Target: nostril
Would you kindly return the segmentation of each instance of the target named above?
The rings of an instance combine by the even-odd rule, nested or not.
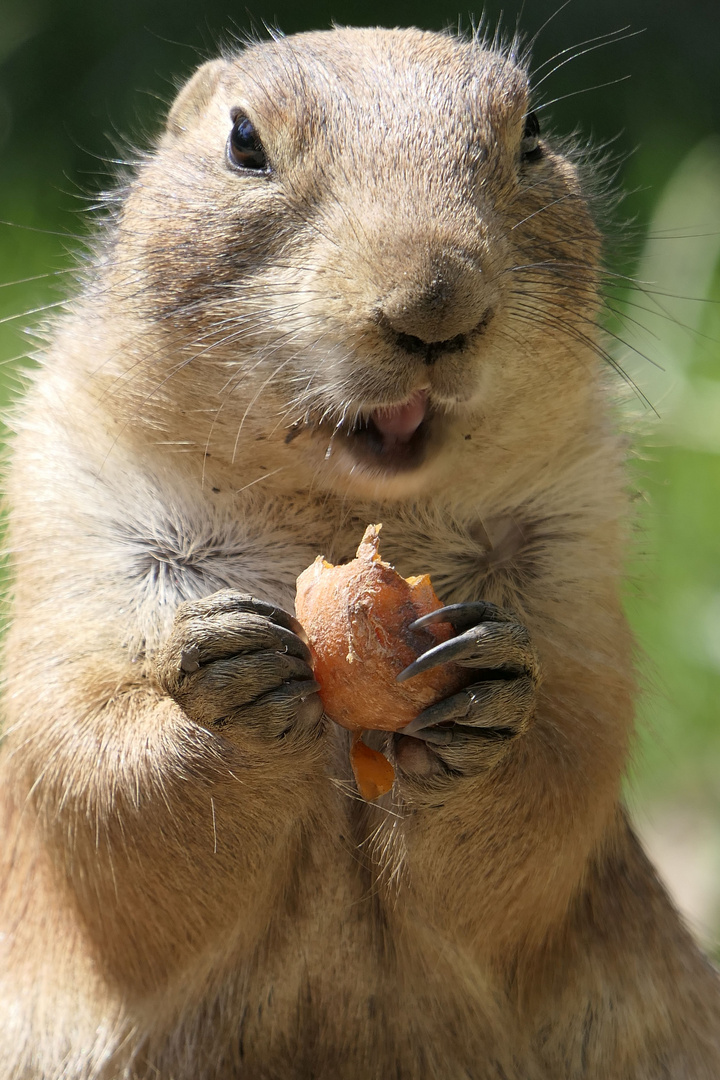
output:
[[[419,336],[396,330],[380,309],[375,313],[375,322],[381,327],[384,337],[397,348],[408,354],[420,357],[428,365],[433,365],[440,356],[460,351],[465,348],[473,337],[483,333],[494,315],[494,308],[488,308],[476,326],[468,333],[462,333],[443,340],[427,340]]]
[[[432,365],[441,354],[459,351],[467,345],[467,335],[461,334],[443,341],[428,342],[418,337],[401,332],[393,334],[398,347],[409,354],[421,356],[426,364]]]

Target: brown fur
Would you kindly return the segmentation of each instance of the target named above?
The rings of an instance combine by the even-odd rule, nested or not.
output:
[[[2,828],[0,1074],[4,1080],[145,1080],[472,1078],[476,1080],[715,1080],[720,1073],[720,996],[716,975],[700,955],[632,834],[618,800],[633,714],[632,642],[618,600],[628,516],[622,449],[595,327],[600,240],[572,163],[550,148],[533,164],[520,156],[528,81],[517,61],[472,42],[414,31],[338,31],[268,42],[206,66],[180,94],[156,152],[140,165],[78,296],[57,326],[19,420],[10,482],[15,613],[5,652],[7,733],[1,764]],[[321,552],[334,561],[351,555],[367,522],[383,521],[383,553],[403,574],[428,572],[446,602],[490,599],[530,631],[541,669],[528,730],[514,738],[512,685],[488,722],[508,738],[469,738],[445,748],[398,740],[396,789],[377,806],[358,801],[348,774],[346,734],[318,716],[315,694],[288,710],[263,697],[279,652],[223,683],[216,657],[238,664],[233,635],[266,633],[263,617],[240,614],[234,589],[292,611],[295,576]],[[395,473],[356,458],[338,423],[404,398],[427,386],[436,410],[430,453],[415,468]],[[271,178],[235,173],[224,160],[233,107],[250,115],[273,161]],[[470,333],[470,343],[429,363],[399,348],[392,331],[438,342]],[[180,663],[206,647],[213,662],[184,679]]]

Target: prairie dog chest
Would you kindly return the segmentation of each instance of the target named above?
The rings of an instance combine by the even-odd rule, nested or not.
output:
[[[130,578],[160,580],[178,593],[178,601],[203,596],[221,588],[232,587],[293,611],[297,576],[320,555],[335,564],[352,560],[367,524],[382,523],[380,554],[404,575],[429,574],[440,597],[449,601],[474,599],[491,569],[510,563],[522,547],[523,537],[520,528],[503,520],[492,521],[493,541],[481,520],[456,521],[435,506],[337,508],[326,501],[318,504],[298,493],[294,496],[239,502],[233,505],[187,505],[184,514],[178,514],[179,501],[174,499],[172,516],[140,525],[132,543]]]
[[[234,489],[218,491],[202,477],[171,462],[150,467],[135,456],[126,459],[116,450],[98,462],[68,452],[68,471],[73,477],[72,485],[48,494],[48,499],[61,499],[74,510],[66,525],[65,556],[57,561],[65,590],[77,587],[87,601],[86,574],[93,565],[104,586],[98,602],[104,606],[112,593],[118,608],[131,613],[129,643],[152,649],[166,637],[179,602],[203,598],[222,588],[233,588],[293,612],[297,577],[320,555],[334,564],[352,559],[368,524],[382,523],[380,554],[404,576],[429,573],[438,596],[447,603],[485,597],[489,573],[513,562],[526,541],[520,522],[473,506],[456,512],[436,498],[398,502],[370,502],[299,490],[270,488],[263,481],[243,489],[243,474],[235,478]],[[80,543],[85,556],[81,562],[76,558]]]
[[[504,549],[507,524],[503,521],[492,521],[493,541],[478,513],[453,514],[434,501],[388,504],[349,503],[330,496],[315,497],[304,491],[269,492],[257,490],[232,496],[215,495],[190,478],[167,476],[159,478],[138,477],[130,492],[126,485],[107,492],[106,521],[110,538],[122,546],[124,571],[129,580],[156,579],[177,590],[178,600],[196,598],[221,588],[232,587],[293,610],[296,577],[320,555],[335,564],[353,559],[367,525],[381,523],[380,554],[404,575],[429,573],[441,591],[470,585],[493,562],[494,542]],[[95,516],[103,508],[96,495]]]

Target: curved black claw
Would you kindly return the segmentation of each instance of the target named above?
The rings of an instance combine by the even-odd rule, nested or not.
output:
[[[412,627],[419,628],[435,622],[448,622],[459,632],[453,637],[429,649],[396,677],[401,682],[448,662],[473,670],[474,679],[479,680],[428,707],[397,733],[424,742],[437,753],[451,772],[471,772],[499,759],[504,752],[501,748],[528,729],[533,714],[540,673],[538,659],[528,631],[513,614],[486,602],[449,605],[417,620]]]
[[[428,650],[395,677],[398,682],[402,682],[443,663],[452,662],[463,666],[507,673],[507,675],[517,674],[534,669],[534,660],[528,632],[525,628],[506,617],[503,621],[485,621]]]
[[[410,624],[410,629],[418,629],[437,622],[449,622],[457,632],[461,632],[481,623],[490,621],[503,622],[512,621],[512,615],[488,601],[459,603],[445,606],[421,617]]]
[[[404,735],[409,735],[429,742],[447,744],[452,741],[452,733],[456,725],[481,731],[485,734],[512,735],[524,728],[531,708],[535,690],[535,680],[530,674],[508,680],[492,680],[475,683],[427,708],[400,731]],[[444,732],[440,738],[435,737],[438,732]],[[444,728],[437,725],[453,725]]]
[[[473,629],[465,634],[452,638],[429,649],[396,676],[396,681],[401,683],[412,677],[428,670],[441,664],[456,660],[464,655],[467,644],[474,644],[477,636],[477,631]]]
[[[469,687],[464,690],[440,701],[424,710],[400,731],[405,735],[415,735],[422,732],[419,736],[426,741],[436,741],[428,738],[428,734],[422,729],[433,728],[438,724],[462,722],[470,713],[472,706],[472,689]],[[438,729],[444,731],[446,736],[451,735],[452,728]],[[442,742],[448,742],[452,739],[448,737],[443,737]],[[435,735],[434,731],[429,734]]]

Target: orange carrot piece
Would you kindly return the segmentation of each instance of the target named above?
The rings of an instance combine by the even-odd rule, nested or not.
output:
[[[373,801],[390,790],[394,781],[395,775],[393,766],[382,753],[367,746],[362,740],[362,734],[359,730],[353,734],[350,752],[350,762],[359,792],[366,801]]]

